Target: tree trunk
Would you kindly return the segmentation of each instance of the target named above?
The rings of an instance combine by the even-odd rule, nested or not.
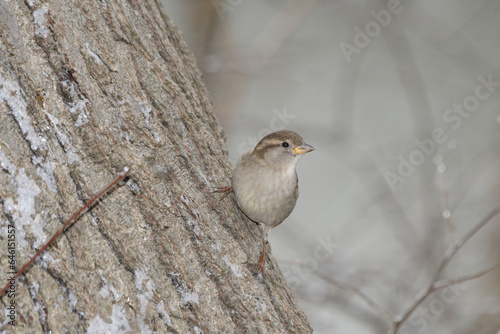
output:
[[[75,222],[18,281],[13,295],[2,295],[0,318],[3,329],[9,332],[98,333],[223,333],[309,333],[311,329],[273,258],[269,256],[265,280],[253,275],[260,248],[261,229],[240,212],[231,196],[221,201],[212,191],[214,186],[229,185],[231,165],[228,158],[222,129],[215,118],[211,101],[193,57],[177,29],[163,12],[158,0],[105,0],[67,1],[12,0],[0,2],[0,201],[2,208],[0,238],[0,280],[5,283],[10,275],[8,225],[15,226],[15,256],[17,271],[71,215],[127,166],[131,169],[126,185],[117,187]],[[15,308],[14,328],[8,315],[12,304]]]

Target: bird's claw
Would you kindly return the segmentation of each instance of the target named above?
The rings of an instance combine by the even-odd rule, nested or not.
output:
[[[260,262],[256,264],[257,268],[257,275],[258,273],[262,274],[262,277],[264,277],[264,272],[265,262],[261,263]]]
[[[266,259],[265,254],[265,252],[262,252],[256,265],[258,269],[258,274],[259,272],[263,275],[261,276],[264,277],[264,271]]]
[[[233,187],[231,186],[224,186],[220,187],[216,187],[214,191],[211,192],[214,193],[223,193],[223,196],[219,199],[222,200],[226,197],[233,191]]]
[[[214,193],[218,193],[222,192],[224,193],[228,192],[232,192],[233,190],[232,186],[223,186],[219,187],[216,187],[214,191],[212,192]]]

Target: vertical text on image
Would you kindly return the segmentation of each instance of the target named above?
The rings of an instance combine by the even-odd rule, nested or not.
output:
[[[8,261],[9,264],[7,274],[9,275],[7,279],[10,283],[9,287],[7,291],[7,296],[9,300],[6,310],[6,317],[9,319],[8,324],[15,327],[16,311],[16,304],[15,297],[16,293],[15,278],[16,273],[17,275],[16,266],[16,234],[15,226],[10,222],[7,227],[8,227],[8,233],[7,235],[8,241],[7,245]]]

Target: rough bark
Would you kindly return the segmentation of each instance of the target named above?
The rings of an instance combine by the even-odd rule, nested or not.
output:
[[[193,57],[177,29],[169,20],[155,0],[107,0],[67,1],[12,0],[0,2],[0,263],[0,282],[7,282],[9,264],[7,237],[9,224],[15,225],[17,266],[18,270],[69,216],[127,166],[132,170],[125,185],[117,187],[87,212],[63,234],[17,283],[15,298],[1,297],[1,308],[5,309],[14,299],[16,308],[15,328],[10,325],[4,311],[0,312],[2,327],[6,332],[100,333],[147,332],[176,333],[260,333],[311,332],[307,319],[299,308],[274,259],[270,255],[265,279],[253,275],[260,245],[261,229],[240,213],[231,196],[222,201],[212,191],[215,186],[229,184],[231,168],[221,128],[214,117],[212,104]]]

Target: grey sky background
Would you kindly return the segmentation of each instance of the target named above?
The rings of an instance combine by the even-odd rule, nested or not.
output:
[[[331,281],[356,288],[393,315],[403,315],[415,297],[431,280],[450,246],[499,205],[500,95],[500,2],[493,0],[398,1],[232,0],[162,0],[167,14],[178,25],[197,60],[213,98],[217,116],[225,130],[232,162],[266,133],[283,128],[295,130],[318,149],[303,158],[298,165],[300,196],[296,209],[284,223],[272,231],[270,239],[272,250],[316,333],[387,333],[391,323],[354,292],[339,288]],[[500,328],[500,270],[495,270],[479,278],[434,292],[415,310],[398,333],[497,333]],[[460,249],[444,270],[441,279],[453,279],[478,273],[500,262],[500,219],[495,217]]]

